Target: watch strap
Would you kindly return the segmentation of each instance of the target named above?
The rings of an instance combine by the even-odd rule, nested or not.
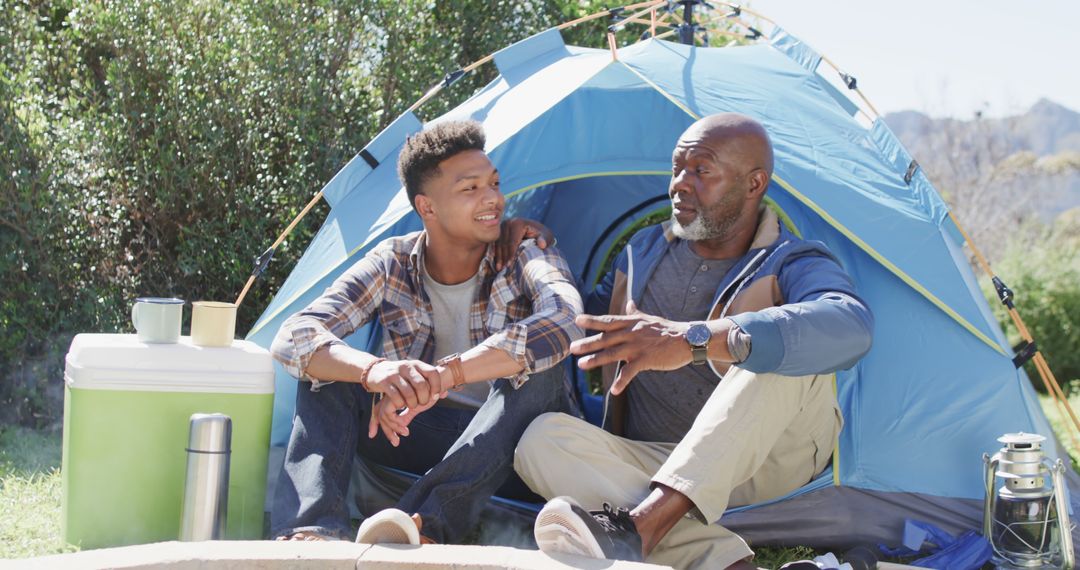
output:
[[[708,361],[708,346],[695,346],[691,345],[692,361],[692,365],[705,365]]]

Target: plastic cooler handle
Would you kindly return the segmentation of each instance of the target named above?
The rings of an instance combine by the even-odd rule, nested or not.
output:
[[[137,332],[139,328],[137,317],[138,313],[138,308],[140,304],[137,302],[132,305],[131,314],[131,320]]]

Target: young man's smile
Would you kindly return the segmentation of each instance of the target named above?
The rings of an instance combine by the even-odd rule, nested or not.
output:
[[[427,228],[430,234],[459,243],[476,245],[489,243],[498,239],[505,201],[499,186],[499,173],[486,154],[479,150],[469,150],[450,157],[439,164],[437,174],[424,184],[421,212],[429,212]]]

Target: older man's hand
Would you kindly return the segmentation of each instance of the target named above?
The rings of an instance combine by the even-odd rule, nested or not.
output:
[[[535,239],[537,246],[541,249],[546,249],[548,244],[554,242],[554,236],[550,229],[536,221],[524,218],[507,218],[501,222],[499,239],[494,243],[494,249],[496,269],[501,270],[512,262],[516,256],[518,247],[525,239]]]
[[[574,342],[571,346],[571,353],[583,357],[578,360],[578,367],[587,370],[608,364],[623,362],[610,390],[613,395],[621,394],[637,374],[646,370],[674,370],[691,363],[691,351],[685,335],[690,323],[672,321],[639,312],[630,304],[630,315],[579,315],[575,321],[581,328],[601,333]]]

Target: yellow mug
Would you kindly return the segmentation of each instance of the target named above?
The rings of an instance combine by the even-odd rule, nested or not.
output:
[[[230,347],[234,339],[237,309],[237,305],[233,303],[208,301],[197,301],[192,303],[191,340],[194,345],[206,347]]]

